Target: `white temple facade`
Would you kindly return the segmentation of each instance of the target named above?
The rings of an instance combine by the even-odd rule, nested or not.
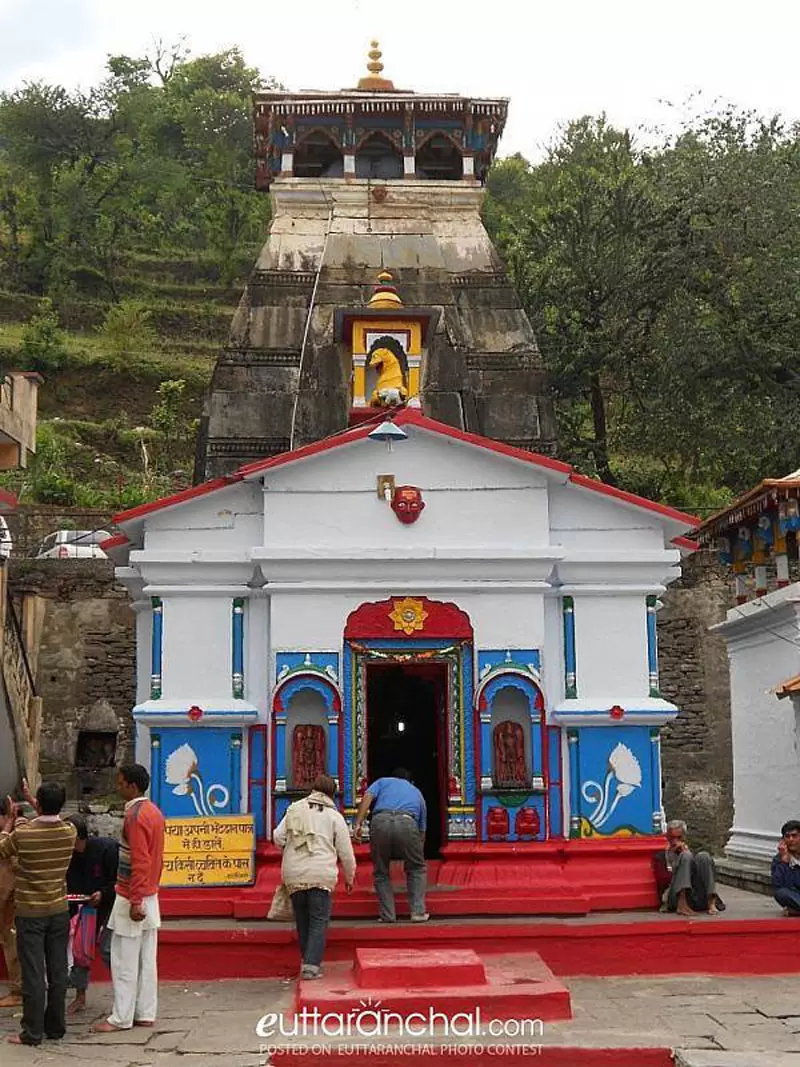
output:
[[[368,780],[406,765],[429,800],[429,853],[443,855],[452,844],[647,837],[662,831],[659,731],[679,710],[659,695],[655,620],[658,598],[677,574],[691,517],[590,480],[561,462],[444,426],[409,406],[389,425],[397,440],[389,449],[378,417],[318,443],[243,467],[238,472],[117,516],[122,535],[106,545],[133,599],[138,621],[137,759],[151,768],[153,796],[170,819],[252,816],[256,839],[265,840],[289,803],[322,770],[338,779],[342,811],[351,819]]]

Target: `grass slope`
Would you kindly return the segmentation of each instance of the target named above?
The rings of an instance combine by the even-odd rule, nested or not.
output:
[[[44,303],[33,295],[0,289],[0,370],[39,369],[45,378],[39,394],[38,454],[26,471],[5,473],[0,479],[25,502],[114,509],[135,504],[191,483],[197,421],[219,350],[224,343],[245,279],[244,274],[229,285],[215,279],[216,267],[201,258],[162,259],[141,255],[130,261],[119,288],[124,300],[137,302],[146,327],[128,343],[111,344],[103,327],[112,305],[88,285],[57,305],[59,333],[56,355],[41,362],[31,357],[25,343],[32,319],[43,311]],[[250,263],[258,250],[251,249]]]

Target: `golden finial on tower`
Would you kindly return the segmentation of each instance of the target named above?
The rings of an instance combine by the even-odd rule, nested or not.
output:
[[[369,75],[360,79],[358,86],[358,90],[377,91],[394,91],[393,81],[380,77],[385,67],[381,61],[382,53],[377,40],[373,40],[368,54],[369,58],[367,65]]]
[[[367,65],[367,69],[375,76],[379,76],[384,69],[384,65],[380,62],[382,55],[377,39],[371,42],[371,51],[368,53],[370,61]]]
[[[389,309],[400,308],[404,305],[395,287],[392,274],[383,269],[378,276],[374,291],[368,303],[369,307],[375,309]]]

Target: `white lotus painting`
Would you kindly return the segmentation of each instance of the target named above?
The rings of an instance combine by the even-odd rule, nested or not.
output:
[[[166,762],[165,779],[168,784],[173,786],[172,793],[176,796],[188,796],[191,800],[197,815],[210,817],[226,808],[230,799],[229,789],[219,783],[205,786],[200,770],[198,758],[193,748],[185,742],[171,753]]]
[[[587,819],[596,830],[600,830],[608,823],[622,800],[642,786],[642,772],[640,763],[628,746],[619,741],[609,755],[605,777],[603,783],[593,780],[585,781],[582,788],[582,794],[587,803],[594,805],[593,810],[587,814]]]

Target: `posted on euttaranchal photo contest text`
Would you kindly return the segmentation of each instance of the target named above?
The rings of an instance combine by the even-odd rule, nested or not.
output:
[[[456,1057],[483,1054],[501,1059],[505,1056],[536,1055],[541,1052],[545,1025],[541,1019],[499,1019],[486,1017],[478,1005],[474,1010],[448,1014],[431,1007],[427,1010],[403,1015],[381,1008],[380,1002],[366,1000],[357,1007],[346,1012],[324,1012],[317,1008],[303,1008],[294,1014],[266,1013],[258,1020],[256,1027],[259,1051],[269,1066],[270,1057],[288,1049],[312,1062],[323,1059],[345,1058],[360,1055],[411,1057]]]

